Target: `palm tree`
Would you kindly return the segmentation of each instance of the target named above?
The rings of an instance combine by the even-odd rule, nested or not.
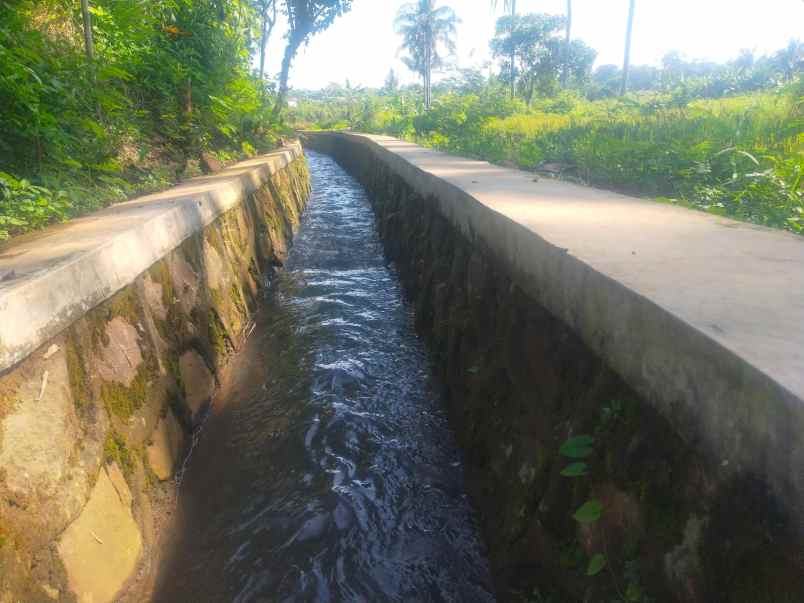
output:
[[[510,57],[510,63],[511,97],[513,98],[515,94],[515,54],[512,48],[512,53]],[[512,34],[515,26],[513,19],[516,15],[516,0],[503,0],[504,10],[509,10],[512,18],[511,30]],[[499,0],[492,0],[492,8],[496,9]]]
[[[629,12],[627,25],[624,60],[623,69],[621,89],[620,94],[623,95],[627,92],[628,81],[630,62],[631,40],[635,7],[635,0],[630,0]]]
[[[410,55],[402,59],[410,69],[420,74],[423,80],[425,109],[429,110],[431,103],[432,71],[442,65],[443,57],[439,52],[441,45],[451,54],[455,52],[454,37],[456,33],[456,26],[460,21],[452,9],[446,6],[436,7],[435,0],[420,0],[403,5],[400,9],[395,20],[395,30],[404,37],[400,50],[405,49]]]

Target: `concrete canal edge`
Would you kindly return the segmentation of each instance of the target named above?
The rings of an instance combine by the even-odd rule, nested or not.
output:
[[[146,601],[158,563],[160,533],[168,528],[175,492],[173,477],[188,437],[212,396],[218,370],[238,347],[248,327],[266,271],[283,263],[309,193],[309,176],[300,144],[240,163],[213,175],[191,180],[170,190],[131,201],[0,247],[0,601]]]
[[[470,488],[480,513],[500,596],[529,595],[534,588],[586,600],[602,600],[612,588],[675,601],[800,601],[804,595],[804,238],[666,205],[550,180],[480,162],[449,156],[387,137],[331,132],[305,132],[302,137],[308,147],[332,155],[369,190],[388,259],[395,263],[448,390],[451,417],[465,450]],[[569,437],[593,436],[586,477],[572,479],[560,473],[573,460],[558,452]],[[571,515],[589,499],[603,506],[599,521],[579,522]],[[586,577],[589,559],[605,554],[609,569],[598,576]]]

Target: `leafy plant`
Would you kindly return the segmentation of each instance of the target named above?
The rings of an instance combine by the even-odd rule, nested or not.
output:
[[[24,179],[17,179],[6,173],[0,171],[0,240],[7,239],[11,235],[15,233],[42,227],[56,220],[63,220],[67,218],[70,204],[67,194],[63,191],[54,192],[44,187],[34,185]]]
[[[143,191],[159,189],[196,172],[201,153],[211,151],[235,159],[273,148],[286,127],[272,117],[273,85],[252,73],[251,56],[260,52],[258,45],[269,9],[272,15],[276,3],[251,0],[157,0],[146,2],[119,2],[115,0],[88,0],[83,16],[74,2],[0,1],[0,170],[3,174],[0,189],[0,237],[5,238],[88,212]],[[85,31],[91,34],[91,46],[86,46]]]
[[[593,455],[595,438],[589,435],[578,435],[569,438],[561,445],[559,452],[562,456],[572,459],[586,459]],[[590,499],[580,506],[572,516],[575,521],[583,525],[595,523],[601,518],[603,511],[603,504],[598,499]],[[589,468],[586,462],[576,460],[568,465],[561,471],[561,475],[570,478],[580,478],[588,475]],[[603,553],[597,553],[590,558],[587,567],[586,574],[591,577],[596,575],[606,566],[607,560]]]

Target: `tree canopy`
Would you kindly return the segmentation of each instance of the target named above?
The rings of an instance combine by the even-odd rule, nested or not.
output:
[[[537,14],[527,14],[501,17],[497,23],[496,33],[490,44],[494,56],[509,62],[514,56],[513,70],[503,69],[503,77],[508,77],[508,73],[512,73],[523,97],[530,103],[536,90],[543,94],[553,94],[557,88],[559,76],[565,67],[569,77],[579,84],[584,83],[588,78],[597,53],[580,40],[571,41],[567,49],[565,40],[560,35],[566,24],[565,17],[557,15]]]
[[[402,59],[408,67],[422,77],[424,89],[424,104],[427,109],[431,105],[432,72],[443,65],[446,56],[454,54],[456,29],[459,20],[453,10],[446,6],[437,7],[434,0],[418,0],[417,2],[405,4],[400,8],[395,21],[396,32],[402,35],[403,43],[400,49],[408,53]]]
[[[284,0],[284,11],[288,25],[287,42],[279,78],[279,90],[273,116],[278,116],[287,101],[288,81],[291,64],[300,46],[309,41],[310,37],[326,29],[340,16],[351,9],[351,0]]]

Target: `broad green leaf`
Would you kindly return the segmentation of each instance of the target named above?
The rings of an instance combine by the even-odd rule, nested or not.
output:
[[[133,77],[129,72],[115,65],[108,64],[103,66],[98,70],[97,77],[99,80],[104,81],[114,78],[125,80],[129,80]]]
[[[583,462],[575,462],[577,463],[572,463],[564,468],[561,472],[561,475],[567,477],[580,477],[588,474],[588,465]]]
[[[573,458],[585,458],[591,455],[593,451],[594,438],[588,435],[580,435],[567,439],[559,450],[560,454],[566,457]]]
[[[605,555],[598,553],[591,558],[587,568],[586,575],[591,577],[597,575],[606,565],[607,561]]]
[[[68,167],[70,167],[76,169],[81,169],[83,166],[80,162],[75,160],[71,158],[66,158],[61,161],[61,163]]]
[[[602,505],[600,501],[596,499],[591,499],[585,503],[574,513],[573,518],[581,524],[587,524],[592,523],[600,519],[602,512]]]
[[[625,595],[626,601],[635,603],[639,601],[642,597],[642,589],[638,584],[634,583],[630,583],[627,588]]]

